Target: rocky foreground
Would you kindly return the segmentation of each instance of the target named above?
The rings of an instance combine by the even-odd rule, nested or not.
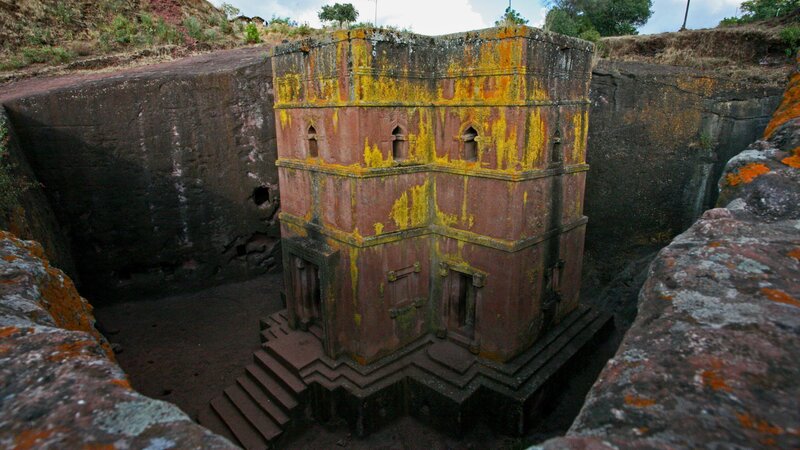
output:
[[[115,362],[105,339],[95,330],[91,307],[77,292],[69,278],[61,271],[50,266],[40,245],[32,241],[22,241],[0,230],[0,448],[19,449],[42,448],[205,448],[218,449],[237,448],[226,440],[197,425],[173,404],[148,398],[132,390],[125,374]]]
[[[707,211],[697,222],[662,251],[651,265],[648,279],[640,293],[638,315],[615,357],[605,367],[567,436],[546,442],[543,449],[660,448],[800,448],[800,363],[800,155],[800,75],[795,75],[783,102],[767,130],[767,138],[756,142],[729,162],[720,182],[719,208]]]

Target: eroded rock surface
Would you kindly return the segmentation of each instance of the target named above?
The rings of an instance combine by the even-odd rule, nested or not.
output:
[[[271,68],[265,48],[245,48],[214,53],[163,64],[113,73],[27,81],[0,89],[0,101],[7,111],[21,151],[30,164],[72,246],[82,293],[97,303],[111,299],[179,291],[257,275],[279,265],[277,215],[280,203],[276,167],[275,123],[272,104]]]
[[[731,80],[714,72],[653,64],[601,60],[594,69],[592,77],[587,162],[591,168],[587,180],[585,212],[589,220],[586,242],[586,268],[598,270],[602,286],[629,262],[659,249],[688,227],[716,201],[716,184],[728,160],[739,153],[761,136],[781,98],[785,86],[762,80]]]
[[[5,232],[0,232],[0,448],[206,448],[219,449],[236,448],[228,441],[195,424],[177,406],[148,398],[131,389],[125,374],[113,360],[107,342],[94,328],[90,305],[78,294],[69,278],[42,258],[43,250],[38,243],[20,240]]]
[[[800,140],[800,119],[782,117],[780,123],[768,130],[768,139],[757,142],[729,162],[721,178],[719,204],[724,207],[707,211],[695,224],[659,253],[639,296],[639,313],[615,357],[606,366],[566,438],[547,441],[543,448],[797,448],[800,444],[800,409],[796,408],[800,392],[800,277],[800,171],[798,167],[798,144]]]

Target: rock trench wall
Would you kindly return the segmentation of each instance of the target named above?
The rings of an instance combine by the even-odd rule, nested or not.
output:
[[[71,244],[83,293],[96,301],[166,292],[259,274],[277,266],[278,234],[276,219],[279,203],[270,65],[264,48],[229,51],[136,70],[7,98],[4,103],[20,145]]]
[[[80,281],[82,292],[94,301],[161,293],[255,275],[278,265],[276,216],[279,207],[272,86],[265,49],[234,50],[30,92],[13,93],[4,100],[20,149],[44,188],[36,194],[41,201],[44,191],[59,223],[43,220],[38,233],[24,235],[42,240],[52,259]],[[601,61],[592,74],[588,159],[591,168],[587,183],[585,211],[590,220],[586,242],[586,269],[596,272],[597,284],[603,285],[643,248],[657,249],[691,224],[715,199],[714,184],[727,160],[760,136],[780,98],[780,88],[718,79],[686,69],[644,64]],[[29,222],[48,215],[26,209]],[[45,202],[32,200],[28,204],[50,208]],[[72,245],[58,244],[52,235]]]
[[[687,228],[716,201],[716,183],[727,161],[761,136],[781,98],[783,88],[751,81],[734,81],[689,69],[651,64],[600,60],[593,73],[587,162],[591,166],[587,181],[585,213],[589,219],[586,241],[587,263],[608,277],[618,273],[627,262],[639,256],[639,249],[658,249]]]
[[[0,230],[7,230],[23,239],[35,240],[41,243],[48,258],[55,266],[63,270],[74,279],[78,279],[69,241],[63,231],[46,197],[43,187],[32,170],[19,146],[18,138],[4,110],[0,107],[0,125],[6,134],[5,142],[0,142],[0,147],[5,149],[8,160],[4,162],[11,167],[11,175],[27,184],[28,188],[19,196],[17,203],[7,211],[0,211]]]
[[[548,441],[542,447],[546,449],[623,448],[695,448],[700,445],[717,448],[800,448],[800,410],[796,407],[800,392],[800,367],[796,361],[800,350],[800,100],[800,75],[795,75],[780,107],[767,131],[767,139],[758,141],[730,160],[719,181],[719,208],[710,210],[657,255],[639,297],[639,312],[615,357],[611,359],[590,391],[585,404],[566,437]]]

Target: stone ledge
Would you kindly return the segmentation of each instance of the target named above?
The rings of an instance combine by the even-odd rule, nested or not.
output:
[[[227,449],[238,448],[225,439],[192,422],[190,418],[174,405],[145,397],[132,389],[124,372],[114,361],[107,342],[94,328],[91,306],[78,294],[68,276],[48,264],[38,243],[20,240],[8,233],[0,231],[0,448],[194,448]]]

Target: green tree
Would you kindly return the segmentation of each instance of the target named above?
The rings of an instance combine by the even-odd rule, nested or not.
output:
[[[800,8],[800,0],[747,0],[742,2],[741,6],[742,16],[738,18],[734,17],[722,19],[721,25],[728,25],[746,23],[778,17],[790,14],[798,8]]]
[[[501,26],[526,25],[529,21],[525,19],[515,10],[510,7],[507,7],[504,14],[500,19],[495,22],[495,26]]]
[[[611,36],[637,34],[637,27],[644,25],[652,15],[652,0],[552,0],[548,3],[551,7],[546,18],[546,26],[549,30],[573,36],[587,35],[595,35],[594,30],[601,36]]]
[[[225,14],[228,19],[232,19],[240,15],[240,10],[234,6],[229,3],[221,3],[220,10]]]
[[[324,5],[317,15],[321,21],[330,22],[337,22],[340,28],[344,28],[345,24],[351,23],[356,21],[359,14],[353,5],[349,3],[343,4],[336,3],[333,5]]]

